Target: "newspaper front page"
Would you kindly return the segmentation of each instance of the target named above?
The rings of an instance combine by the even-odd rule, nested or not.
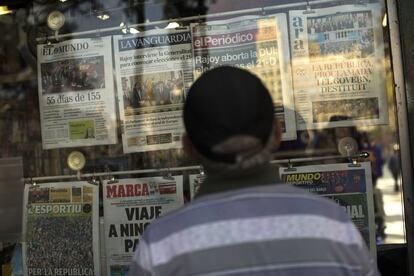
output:
[[[99,253],[99,198],[98,187],[84,182],[71,182],[61,183],[47,183],[34,186],[26,184],[24,199],[24,231],[26,240],[23,244],[24,276],[42,276],[89,275],[100,276]]]
[[[183,188],[183,176],[175,176],[173,177],[160,177],[128,179],[121,179],[114,183],[108,181],[104,181],[104,195],[103,199],[104,211],[105,245],[106,249],[107,271],[107,276],[125,275],[127,274],[134,252],[145,229],[153,220],[184,205]]]
[[[278,14],[267,17],[243,17],[226,20],[209,22],[205,24],[191,24],[195,77],[199,77],[202,73],[217,66],[226,65],[234,66],[246,69],[257,75],[269,90],[274,102],[276,115],[282,123],[283,131],[282,140],[296,140],[296,133],[295,116],[293,108],[293,93],[291,85],[290,60],[288,41],[287,21],[284,14]]]
[[[386,92],[386,80],[382,24],[381,23],[383,13],[379,4],[368,4],[366,5],[346,5],[308,11],[300,10],[290,10],[290,29],[292,60],[292,70],[296,112],[300,115],[297,119],[297,128],[301,130],[331,127],[388,124],[388,112]]]
[[[114,36],[115,61],[117,74],[117,83],[120,115],[123,123],[123,148],[125,153],[181,148],[181,138],[184,131],[182,119],[182,108],[185,96],[193,80],[191,42],[191,35],[188,28],[155,30],[132,36]]]
[[[41,118],[42,140],[44,149],[112,144],[117,143],[116,128],[115,97],[113,80],[111,38],[107,37],[92,39],[75,39],[49,45],[48,44],[38,45],[37,51],[38,63],[38,89]]]
[[[351,165],[347,163],[330,164],[307,166],[302,166],[291,168],[279,168],[280,177],[283,183],[294,185],[333,200],[338,204],[342,206],[360,232],[371,252],[371,254],[375,254],[376,250],[374,213],[371,168],[370,162],[362,162],[355,165]]]

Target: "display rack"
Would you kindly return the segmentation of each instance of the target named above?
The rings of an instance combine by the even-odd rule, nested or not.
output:
[[[131,170],[117,171],[96,172],[92,173],[63,175],[52,176],[34,177],[24,178],[24,183],[30,183],[37,182],[59,180],[78,179],[101,177],[111,177],[119,175],[131,175],[148,174],[155,173],[162,174],[166,174],[174,172],[181,172],[195,170],[202,170],[202,166],[198,165],[193,166],[175,167],[168,168],[152,169]],[[348,156],[338,155],[334,155],[314,157],[297,158],[291,159],[285,159],[273,160],[269,163],[274,164],[286,164],[290,167],[292,167],[294,163],[309,162],[327,160],[344,159],[351,163],[350,164],[354,166],[358,164],[357,159],[364,159],[369,157],[369,153],[365,152],[361,152],[354,155]]]
[[[81,36],[93,34],[94,36],[99,35],[104,32],[109,32],[118,31],[126,27],[129,28],[138,28],[144,26],[154,26],[158,25],[167,24],[171,22],[182,22],[206,19],[229,16],[240,15],[251,13],[259,13],[266,14],[270,12],[292,8],[301,7],[307,7],[308,11],[312,5],[324,4],[328,3],[332,4],[337,3],[342,3],[345,1],[337,0],[315,0],[313,1],[306,1],[295,3],[284,4],[258,8],[246,9],[226,12],[203,15],[191,16],[187,17],[164,20],[155,21],[136,24],[131,24],[127,23],[122,27],[119,26],[85,31],[68,33],[64,34],[59,34],[51,36],[41,37],[36,38],[36,42],[47,42],[51,39],[56,39]],[[354,4],[361,3],[361,1],[349,1]]]

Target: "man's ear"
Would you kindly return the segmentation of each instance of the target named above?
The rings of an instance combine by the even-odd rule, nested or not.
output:
[[[280,121],[276,118],[275,117],[274,126],[274,131],[272,141],[272,152],[276,151],[279,148],[281,140],[282,132],[282,126]]]

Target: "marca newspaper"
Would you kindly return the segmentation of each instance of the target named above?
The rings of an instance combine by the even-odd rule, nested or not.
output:
[[[300,187],[312,192],[331,199],[344,208],[360,232],[370,250],[373,255],[376,251],[373,195],[371,173],[371,166],[370,162],[360,162],[356,166],[348,163],[329,164],[309,166],[301,166],[292,168],[280,168],[279,171],[282,182]]]
[[[193,80],[191,44],[191,36],[188,28],[179,28],[181,29],[154,30],[132,36],[114,36],[114,43],[115,59],[120,113],[123,124],[123,148],[125,153],[176,148],[181,148],[181,138],[184,131],[182,119],[182,108],[185,96]]]
[[[183,176],[175,176],[173,177],[160,177],[129,179],[121,179],[114,183],[108,181],[104,181],[104,194],[103,198],[105,229],[105,239],[107,270],[107,276],[126,275],[133,256],[134,252],[145,229],[153,220],[184,205],[183,192]]]
[[[98,187],[85,182],[71,182],[61,183],[47,183],[34,186],[26,184],[24,199],[24,230],[26,241],[23,245],[24,273],[28,276],[92,275],[100,276],[99,255],[99,226],[98,222],[99,214],[99,202]]]
[[[293,10],[289,12],[290,21],[292,61],[292,71],[298,130],[344,126],[386,124],[388,120],[388,112],[386,92],[386,77],[382,27],[381,23],[383,12],[380,4],[369,4],[365,5],[347,5],[308,11],[298,10]]]
[[[75,39],[49,45],[48,44],[38,45],[37,51],[38,63],[38,90],[41,119],[43,149],[111,144],[115,144],[117,140],[116,132],[115,99],[112,68],[111,37],[104,37],[95,39]]]
[[[295,115],[293,109],[293,94],[291,84],[290,59],[288,43],[286,18],[284,14],[279,14],[267,17],[243,17],[226,20],[209,22],[205,24],[191,24],[195,77],[199,77],[205,71],[221,65],[229,65],[244,68],[255,74],[260,78],[271,93],[274,102],[276,115],[282,123],[283,129],[282,140],[289,140],[296,139]]]

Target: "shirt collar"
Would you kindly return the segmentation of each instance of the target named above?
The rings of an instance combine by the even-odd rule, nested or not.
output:
[[[278,167],[269,164],[267,165],[252,169],[232,172],[231,174],[215,174],[211,175],[207,174],[205,181],[201,185],[196,197],[200,197],[205,195],[244,188],[255,186],[259,186],[269,184],[273,184],[280,183],[280,180],[278,171]]]

